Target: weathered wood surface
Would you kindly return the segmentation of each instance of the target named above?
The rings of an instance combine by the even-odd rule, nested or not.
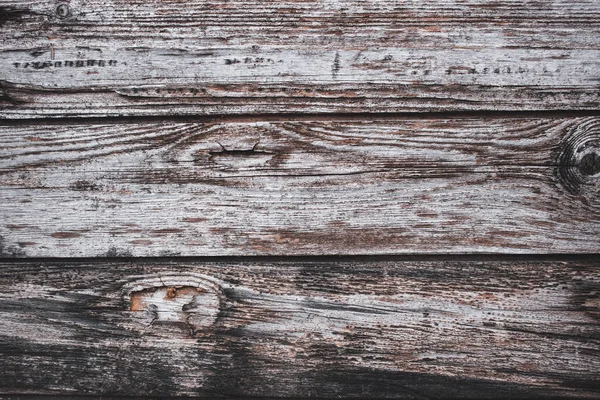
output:
[[[5,118],[35,118],[39,117],[300,112],[304,113],[386,111],[600,109],[600,2],[575,0],[525,2],[468,0],[371,2],[347,0],[327,1],[229,1],[225,2],[144,0],[92,0],[50,1],[4,0],[0,8],[0,54],[1,116]]]
[[[597,398],[600,394],[600,267],[598,260],[568,261],[491,261],[299,260],[286,261],[206,262],[124,262],[108,261],[84,264],[57,262],[13,263],[0,265],[0,392],[40,394],[260,396],[347,398],[391,397],[400,398],[520,398],[547,395]]]
[[[483,1],[240,0],[209,2],[202,0],[3,0],[0,8],[0,268],[0,399],[45,396],[181,396],[255,398],[600,398],[600,2],[595,0]],[[176,258],[171,256],[321,255],[325,254],[372,255],[352,258]],[[451,256],[465,253],[544,254],[539,256]],[[377,258],[376,254],[412,254],[418,256]],[[596,253],[577,258],[562,254]]]
[[[57,257],[278,254],[283,255],[498,252],[503,253],[598,253],[600,249],[600,129],[599,118],[519,118],[404,119],[371,121],[345,120],[198,123],[160,122],[120,124],[9,126],[0,127],[0,201],[2,257]]]

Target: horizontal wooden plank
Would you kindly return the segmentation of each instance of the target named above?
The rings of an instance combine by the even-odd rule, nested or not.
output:
[[[289,261],[256,260],[197,262],[166,261],[77,263],[49,262],[0,264],[0,354],[4,363],[0,373],[0,393],[36,394],[146,395],[245,396],[387,398],[537,398],[551,395],[578,398],[597,398],[600,393],[598,374],[600,367],[600,272],[598,261],[499,261],[297,260]]]
[[[174,122],[117,124],[9,126],[0,127],[0,233],[3,257],[60,257],[197,255],[295,255],[436,253],[598,253],[600,249],[600,125],[597,117],[565,118],[519,118],[405,119],[370,121],[297,121],[192,123]]]
[[[34,118],[38,117],[299,112],[303,113],[387,111],[599,109],[600,101],[598,88],[600,59],[600,4],[593,0],[545,0],[536,2],[536,7],[511,1],[458,0],[369,2],[352,0],[313,2],[300,0],[269,2],[253,0],[210,2],[202,0],[189,0],[183,8],[179,2],[159,0],[75,0],[63,2],[4,0],[0,9],[0,86],[1,118]]]

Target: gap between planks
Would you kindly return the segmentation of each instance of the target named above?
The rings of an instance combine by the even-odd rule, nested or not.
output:
[[[110,125],[132,124],[152,122],[208,123],[220,123],[237,122],[241,123],[262,122],[357,121],[363,121],[367,120],[377,122],[428,119],[477,119],[481,120],[503,118],[562,118],[595,117],[600,116],[600,110],[584,110],[494,111],[487,111],[407,112],[372,112],[350,113],[293,113],[262,114],[258,113],[211,115],[157,115],[89,117],[56,117],[13,119],[0,118],[0,126],[31,126],[54,125],[93,125],[97,124]]]
[[[414,253],[416,254],[332,255],[292,255],[286,256],[278,255],[216,256],[191,256],[125,257],[121,256],[109,257],[50,257],[20,258],[0,258],[0,269],[3,265],[14,264],[55,263],[62,264],[101,264],[119,262],[124,262],[140,264],[154,264],[163,262],[176,263],[237,263],[241,264],[250,263],[268,263],[317,262],[321,263],[350,262],[371,263],[386,262],[509,262],[513,261],[532,262],[600,262],[600,253],[575,253],[531,254],[508,253],[500,254],[496,253],[466,254],[430,254]]]

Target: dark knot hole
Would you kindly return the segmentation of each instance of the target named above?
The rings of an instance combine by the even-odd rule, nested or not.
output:
[[[600,173],[600,155],[595,152],[591,152],[582,157],[580,161],[577,166],[580,172],[584,175],[590,176]]]

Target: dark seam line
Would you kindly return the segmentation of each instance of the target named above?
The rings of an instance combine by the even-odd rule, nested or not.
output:
[[[519,119],[536,118],[565,118],[588,117],[600,117],[600,110],[569,110],[511,111],[502,111],[480,110],[482,111],[410,112],[365,112],[301,113],[297,112],[287,113],[283,112],[273,113],[258,113],[198,115],[174,115],[84,117],[53,117],[14,119],[0,118],[0,126],[58,125],[125,124],[154,123],[159,122],[204,123],[252,122],[351,121],[380,121],[436,119],[472,119],[477,120],[509,118]]]
[[[46,257],[24,258],[13,257],[9,258],[0,258],[0,264],[66,263],[79,264],[94,264],[132,262],[141,264],[166,262],[171,263],[241,263],[277,262],[282,263],[320,262],[324,263],[357,262],[374,263],[384,261],[409,262],[506,262],[514,261],[535,262],[556,262],[567,261],[600,262],[600,253],[567,254],[563,253],[549,254],[522,254],[508,253],[496,254],[492,253],[472,254],[417,254],[387,255],[294,255],[290,256],[272,255],[222,256],[177,256],[137,257],[130,256],[104,257]]]

